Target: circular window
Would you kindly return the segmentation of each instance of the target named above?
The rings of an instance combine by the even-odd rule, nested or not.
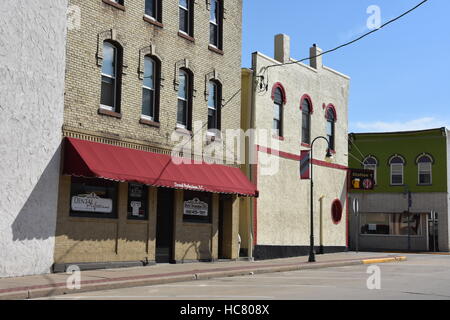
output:
[[[343,209],[341,201],[337,199],[333,202],[331,210],[332,218],[334,224],[338,224],[341,222],[342,218],[342,213]]]

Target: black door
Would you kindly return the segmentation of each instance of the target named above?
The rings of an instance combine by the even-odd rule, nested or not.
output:
[[[219,235],[218,254],[218,258],[220,259],[224,259],[224,201],[225,201],[223,197],[221,195],[219,203],[219,211],[218,230]]]
[[[173,243],[173,227],[174,205],[174,189],[158,188],[157,213],[156,240],[156,263],[168,263],[172,261]]]

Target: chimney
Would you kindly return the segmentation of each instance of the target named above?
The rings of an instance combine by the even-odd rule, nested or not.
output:
[[[279,34],[275,36],[275,54],[274,59],[282,63],[286,63],[290,61],[290,37],[284,34]]]
[[[323,65],[323,63],[322,56],[316,57],[318,55],[324,52],[323,51],[323,50],[316,46],[318,45],[314,44],[313,45],[310,49],[310,57],[312,57],[310,60],[310,66],[313,68],[317,69],[321,69]]]

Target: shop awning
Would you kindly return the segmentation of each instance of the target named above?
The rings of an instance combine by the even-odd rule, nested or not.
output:
[[[64,167],[63,174],[89,178],[99,178],[125,182],[136,182],[152,186],[220,193],[236,194],[247,196],[257,196],[257,191],[255,187],[239,169],[223,165],[202,163],[198,164],[176,164],[169,155],[160,154],[71,138],[66,138],[65,149]]]

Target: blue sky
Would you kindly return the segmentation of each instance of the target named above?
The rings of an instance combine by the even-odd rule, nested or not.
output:
[[[450,0],[430,0],[420,8],[401,19],[356,43],[324,57],[324,64],[350,76],[351,80],[349,108],[349,132],[395,131],[412,130],[446,126],[450,128]],[[295,60],[307,57],[311,44],[316,43],[324,50],[330,49],[351,40],[368,31],[366,22],[370,15],[365,12],[370,5],[379,5],[383,23],[418,4],[421,0],[322,0],[316,1],[294,0],[244,0],[243,25],[243,67],[251,67],[251,52],[258,51],[273,57],[273,38],[275,34],[284,33],[291,37],[291,55]]]

